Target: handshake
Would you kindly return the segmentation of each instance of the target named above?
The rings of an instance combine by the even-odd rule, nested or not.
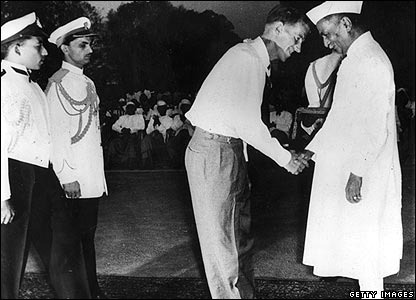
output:
[[[295,175],[297,175],[302,172],[305,167],[309,167],[309,161],[313,155],[314,153],[308,150],[304,150],[304,151],[297,153],[293,151],[291,151],[291,155],[292,155],[291,159],[287,165],[285,167],[286,170],[291,173]]]

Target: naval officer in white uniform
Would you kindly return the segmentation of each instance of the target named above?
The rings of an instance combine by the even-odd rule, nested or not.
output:
[[[37,83],[30,78],[31,70],[39,70],[48,53],[44,46],[44,40],[47,36],[42,30],[35,14],[31,13],[20,18],[9,21],[1,27],[2,67],[1,88],[1,185],[2,189],[1,212],[1,299],[17,299],[24,267],[24,253],[30,243],[25,242],[28,234],[43,263],[58,298],[72,299],[77,298],[89,298],[85,268],[81,254],[80,242],[70,215],[66,207],[59,184],[50,164],[51,145],[49,112],[45,95]]]
[[[47,97],[49,105],[51,121],[52,151],[52,160],[54,169],[67,197],[71,199],[73,213],[76,217],[79,231],[81,238],[89,285],[92,298],[99,298],[103,297],[98,285],[96,271],[96,260],[94,239],[97,226],[98,207],[100,198],[107,193],[107,189],[104,171],[103,150],[101,144],[101,138],[99,116],[99,99],[93,81],[84,74],[84,66],[89,63],[92,52],[92,39],[95,34],[90,31],[91,23],[87,17],[80,17],[56,29],[50,36],[49,41],[57,46],[63,53],[62,67],[50,78],[47,90]]]

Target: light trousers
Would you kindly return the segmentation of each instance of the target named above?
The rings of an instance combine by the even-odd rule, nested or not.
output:
[[[197,127],[186,151],[185,160],[195,219],[205,271],[212,299],[247,299],[254,298],[254,276],[252,258],[253,239],[250,231],[251,225],[250,196],[247,168],[243,153],[243,145],[241,139],[228,138],[220,135],[209,133]]]

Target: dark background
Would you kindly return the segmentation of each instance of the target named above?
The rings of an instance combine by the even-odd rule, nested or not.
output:
[[[1,23],[34,11],[40,19],[46,32],[51,33],[55,28],[81,16],[88,16],[92,21],[94,30],[101,35],[96,42],[92,63],[86,68],[86,74],[95,81],[102,105],[106,107],[116,105],[118,99],[126,94],[146,89],[160,92],[171,91],[194,95],[213,66],[224,53],[228,49],[246,37],[237,36],[233,25],[225,16],[210,10],[199,12],[187,9],[182,6],[175,7],[168,1],[135,1],[123,4],[103,17],[95,7],[85,1],[1,1]],[[385,50],[394,67],[396,86],[407,88],[414,100],[415,46],[415,1],[364,1],[362,15],[368,20],[370,29],[374,37]],[[285,64],[274,64],[272,80],[275,94],[279,95],[282,89],[291,100],[291,110],[305,104],[306,99],[302,97],[303,81],[309,62],[330,52],[324,46],[314,26],[312,31],[303,45],[301,54],[295,53]],[[40,73],[39,83],[42,87],[46,86],[47,78],[60,66],[59,53],[54,46],[50,44],[48,60]],[[283,5],[295,6],[304,13],[322,1],[281,1]]]

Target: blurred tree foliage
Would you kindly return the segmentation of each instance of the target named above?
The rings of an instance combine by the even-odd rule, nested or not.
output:
[[[102,17],[97,10],[86,1],[1,1],[1,24],[34,11],[39,18],[46,33],[50,34],[58,27],[78,17],[87,16],[92,22],[92,30],[100,35],[95,41],[93,57],[90,64],[86,66],[85,73],[94,80],[103,105],[108,106],[116,103],[117,99],[127,93],[147,89],[158,91],[178,91],[195,93],[213,66],[226,50],[241,40],[233,31],[234,27],[223,15],[219,15],[210,10],[200,13],[182,7],[173,7],[169,1],[136,1],[120,5],[116,11],[111,10],[106,18]],[[47,79],[61,66],[61,52],[50,43],[47,47],[49,54],[42,70],[38,72],[40,86],[46,87]]]
[[[106,35],[104,39],[109,53],[109,64],[117,67],[118,72],[113,81],[120,83],[126,91],[133,91],[148,89],[162,91],[168,90],[172,91],[195,92],[218,59],[222,56],[229,47],[241,40],[233,31],[234,27],[223,15],[219,15],[211,11],[200,13],[180,7],[175,7],[168,1],[133,1],[135,2],[120,5],[117,11],[109,11]]]

